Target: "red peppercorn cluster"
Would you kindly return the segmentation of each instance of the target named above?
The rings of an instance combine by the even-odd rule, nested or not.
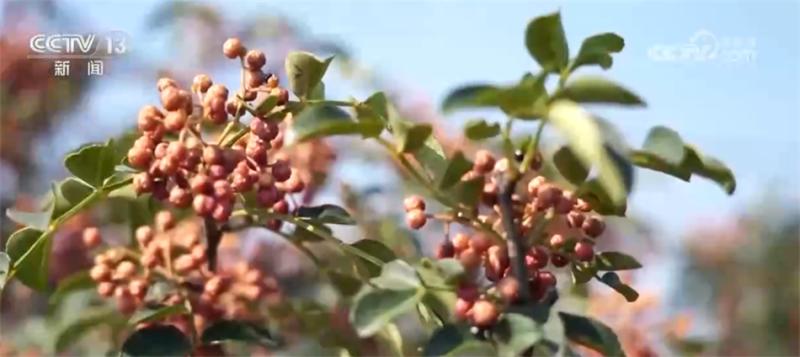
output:
[[[194,322],[204,324],[221,319],[250,319],[258,316],[257,305],[263,301],[275,301],[282,298],[277,280],[250,266],[245,263],[238,265],[229,271],[211,272],[206,268],[206,246],[200,242],[202,233],[199,222],[187,222],[177,225],[171,211],[161,211],[156,216],[154,226],[142,226],[136,229],[135,236],[140,252],[121,248],[111,248],[95,257],[94,265],[90,271],[90,277],[96,282],[99,295],[108,298],[114,298],[120,312],[129,315],[146,304],[172,305],[189,303],[192,307]],[[159,300],[153,301],[147,294],[149,288],[159,281],[167,281],[185,288],[185,293],[173,292]],[[166,321],[178,325],[183,316],[174,321]]]
[[[534,302],[543,299],[549,290],[555,288],[557,281],[555,275],[547,269],[549,264],[557,268],[566,266],[571,262],[588,262],[594,258],[594,240],[604,232],[605,225],[601,217],[593,213],[590,205],[570,191],[562,189],[542,176],[536,176],[527,183],[525,192],[512,195],[513,221],[522,237],[527,237],[539,222],[544,222],[544,239],[534,238],[524,257],[528,278],[528,286],[520,286],[518,280],[512,276],[508,248],[501,238],[506,236],[498,200],[501,176],[509,168],[506,159],[496,160],[490,152],[483,150],[477,152],[472,170],[465,174],[462,180],[469,180],[479,177],[484,177],[484,186],[479,205],[476,209],[478,225],[494,232],[480,230],[474,234],[457,233],[436,247],[436,257],[440,259],[449,258],[458,259],[465,269],[467,278],[461,282],[457,293],[456,316],[482,328],[489,327],[495,323],[503,306],[515,302],[519,297],[520,289],[527,289]],[[420,196],[409,196],[404,202],[407,224],[413,229],[420,229],[430,219],[438,216],[425,214],[425,202]],[[542,159],[536,158],[529,169],[538,171]]]
[[[228,220],[234,207],[236,194],[254,191],[258,203],[267,208],[285,211],[289,206],[283,201],[285,193],[296,193],[304,190],[305,184],[286,159],[278,159],[276,153],[284,144],[281,124],[256,114],[249,122],[248,132],[234,141],[220,145],[206,142],[202,137],[201,122],[206,121],[214,125],[226,124],[232,118],[238,123],[249,103],[259,99],[276,101],[278,108],[288,102],[288,90],[278,87],[278,77],[261,71],[267,60],[263,52],[256,50],[247,51],[238,39],[230,39],[223,45],[223,53],[230,58],[241,58],[244,81],[238,94],[230,99],[228,89],[222,85],[213,83],[207,75],[201,74],[194,78],[190,91],[183,89],[171,78],[162,78],[157,82],[162,108],[150,105],[143,107],[138,114],[138,129],[142,133],[128,152],[127,159],[130,165],[142,171],[134,176],[134,188],[138,194],[150,193],[157,199],[165,201],[178,208],[192,207],[198,215],[224,222]],[[202,110],[194,110],[192,94],[197,96]]]

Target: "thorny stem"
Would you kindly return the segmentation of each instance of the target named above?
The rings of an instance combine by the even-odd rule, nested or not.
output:
[[[218,248],[223,233],[214,221],[213,218],[206,217],[204,220],[204,224],[206,235],[207,244],[206,249],[206,254],[208,258],[208,268],[211,272],[215,272]]]
[[[507,248],[513,276],[517,278],[520,287],[524,287],[528,285],[528,279],[524,256],[525,256],[524,249],[521,238],[514,220],[514,215],[512,203],[512,196],[516,187],[516,183],[520,180],[518,175],[514,177],[510,177],[504,186],[498,198],[498,202],[501,210],[501,216],[507,236]],[[521,288],[519,291],[520,302],[524,303],[528,301],[530,297],[529,289]]]
[[[527,286],[528,280],[527,271],[525,263],[525,247],[519,232],[517,225],[514,221],[514,214],[512,197],[516,189],[516,185],[522,176],[518,171],[514,170],[509,173],[507,180],[498,198],[498,202],[501,210],[501,218],[504,225],[507,236],[507,245],[509,258],[513,275],[518,279],[519,286]],[[535,136],[530,143],[522,164],[522,170],[526,170],[529,166],[530,160],[536,156],[541,135],[546,122],[543,119],[540,123]],[[520,289],[520,300],[523,304],[530,299],[530,293],[528,289]]]

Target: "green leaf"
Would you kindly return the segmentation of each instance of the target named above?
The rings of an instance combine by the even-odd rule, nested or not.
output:
[[[443,176],[439,184],[439,189],[445,190],[460,182],[462,176],[472,169],[473,163],[467,159],[461,151],[457,151],[450,159]]]
[[[458,346],[449,353],[448,352],[447,356],[463,356],[467,357],[482,356],[496,356],[497,352],[494,347],[490,343],[477,340],[477,339],[466,341],[466,342]]]
[[[94,288],[96,284],[91,278],[88,271],[84,270],[72,274],[60,280],[56,289],[49,299],[49,305],[54,307],[59,305],[64,298],[71,293],[78,291],[86,290]]]
[[[335,271],[330,270],[326,272],[327,276],[332,285],[337,289],[342,296],[349,297],[354,295],[358,292],[362,285],[361,281],[350,275],[351,274],[342,273]]]
[[[436,330],[428,341],[424,349],[423,356],[442,356],[447,355],[467,340],[472,338],[466,334],[467,332],[455,325],[447,324]]]
[[[268,347],[274,347],[280,344],[272,335],[268,329],[251,322],[243,321],[223,320],[214,323],[203,331],[201,339],[205,344],[210,344],[225,341],[237,341],[261,345]]]
[[[396,121],[393,125],[393,132],[397,140],[397,152],[412,153],[418,150],[424,146],[427,139],[431,136],[432,130],[432,125],[425,123],[415,123]]]
[[[625,297],[628,302],[633,302],[637,300],[639,296],[638,292],[628,285],[622,282],[618,275],[613,272],[607,272],[599,279],[604,283]]]
[[[188,338],[179,330],[175,327],[170,325],[157,325],[137,330],[126,339],[122,346],[122,353],[129,356],[184,356],[188,355],[191,349],[191,344]]]
[[[493,337],[498,344],[498,351],[500,356],[518,356],[523,354],[523,352],[538,342],[543,338],[543,332],[541,326],[528,316],[516,313],[506,313],[495,328]]]
[[[329,65],[333,59],[333,56],[323,60],[316,57],[312,53],[295,51],[289,53],[286,58],[285,65],[285,70],[287,74],[291,90],[300,98],[305,99],[321,81]]]
[[[612,199],[608,192],[595,177],[584,182],[577,191],[578,196],[588,202],[594,211],[600,214],[605,215],[625,216],[627,208],[626,202],[616,204]]]
[[[684,143],[679,134],[672,129],[662,126],[656,126],[651,129],[648,134],[643,145],[643,150],[655,155],[668,164],[673,165],[679,165],[684,161],[685,153]]]
[[[732,171],[723,163],[716,158],[702,154],[697,148],[691,145],[686,145],[686,159],[682,166],[695,174],[709,179],[715,182],[721,186],[727,194],[734,194],[736,187],[736,181]]]
[[[49,268],[49,254],[51,242],[51,235],[44,235],[42,231],[27,227],[14,232],[9,238],[6,244],[6,251],[13,263],[13,270],[16,271],[16,277],[25,285],[39,291],[45,290],[48,282]]]
[[[7,278],[11,268],[11,258],[4,252],[0,252],[0,292],[1,294],[7,281]]]
[[[422,290],[408,289],[410,290],[371,290],[357,297],[352,308],[350,316],[350,320],[360,337],[368,337],[373,335],[379,331],[387,324],[397,317],[405,313],[412,311],[420,300],[422,296]]]
[[[597,320],[590,318],[571,314],[564,312],[559,312],[559,317],[561,318],[566,336],[571,342],[579,344],[599,352],[605,356],[625,356],[616,335],[608,326]]]
[[[613,65],[613,60],[610,54],[619,52],[625,47],[624,39],[616,34],[612,33],[601,33],[585,39],[577,55],[570,66],[570,72],[579,66],[590,65],[598,65],[604,69],[608,69]]]
[[[75,178],[70,177],[62,181],[53,184],[52,191],[51,210],[52,208],[51,221],[57,219],[92,194],[93,189]]]
[[[685,143],[675,131],[662,126],[656,126],[649,133],[642,150],[633,150],[627,155],[634,165],[668,174],[686,181],[690,181],[692,174],[710,179],[720,185],[729,195],[735,191],[736,183],[733,173],[727,166],[716,158],[704,155],[693,145]]]
[[[397,258],[394,252],[384,244],[379,241],[371,239],[363,239],[351,244],[352,247],[361,251],[366,254],[376,258],[383,262],[389,262],[394,260]],[[380,275],[380,267],[377,267],[358,256],[353,256],[364,264],[369,274],[369,277],[374,277]]]
[[[46,230],[49,225],[52,212],[48,211],[40,212],[27,212],[18,210],[10,207],[6,212],[6,216],[16,223],[39,230]]]
[[[503,91],[496,86],[484,84],[475,84],[461,87],[454,90],[447,95],[442,105],[442,112],[449,113],[456,110],[486,107],[495,107],[500,105],[500,97]]]
[[[588,178],[589,171],[568,146],[562,146],[553,154],[553,162],[561,175],[571,183],[578,186]]]
[[[626,202],[627,196],[625,172],[620,169],[620,158],[612,155],[605,145],[605,141],[597,122],[586,112],[573,102],[565,101],[558,101],[552,104],[548,116],[549,120],[557,127],[566,138],[570,147],[575,154],[586,167],[597,167],[597,180],[608,194],[615,206],[621,206]]]
[[[456,259],[452,258],[447,258],[443,259],[437,259],[434,263],[439,277],[441,277],[446,283],[451,284],[457,283],[459,279],[464,276],[465,272],[464,266]]]
[[[134,326],[141,323],[160,321],[170,316],[189,313],[185,305],[181,304],[175,304],[177,305],[163,306],[155,308],[147,308],[138,310],[129,320],[129,324]]]
[[[430,136],[422,147],[417,151],[413,155],[420,163],[429,175],[433,177],[434,182],[438,181],[443,175],[447,165],[444,152],[441,145],[434,136]]]
[[[560,13],[556,12],[545,16],[538,17],[531,21],[527,27],[525,35],[525,44],[530,54],[539,64],[544,69],[548,71],[557,72],[566,67],[569,57],[569,51],[567,42],[561,20]]]
[[[312,90],[308,97],[309,100],[324,100],[325,98],[325,85],[323,81],[320,81]]]
[[[329,224],[350,225],[354,225],[356,222],[345,209],[339,206],[331,204],[325,204],[318,206],[303,206],[298,209],[297,214],[298,218],[314,220],[319,223]]]
[[[631,150],[628,155],[629,160],[636,166],[668,174],[688,182],[691,177],[692,172],[679,165],[673,165],[667,162],[658,155],[644,150]]]
[[[120,317],[119,312],[111,309],[101,309],[103,310],[83,311],[78,319],[61,328],[56,334],[54,346],[55,352],[61,354],[74,344],[78,342],[81,338],[93,329],[99,326],[116,322]]]
[[[597,269],[603,271],[613,271],[637,269],[641,268],[642,266],[634,257],[620,252],[610,251],[602,252],[596,255]]]
[[[400,260],[394,260],[382,266],[381,274],[378,277],[371,279],[372,284],[382,289],[393,290],[404,290],[417,289],[422,286],[419,278],[414,268],[404,261]]]
[[[451,188],[447,190],[447,196],[454,199],[456,204],[460,203],[468,207],[474,207],[478,202],[484,186],[484,177],[477,177],[467,181],[460,181]]]
[[[578,264],[572,264],[571,271],[573,284],[583,284],[589,282],[594,276],[596,272],[596,268],[593,266],[586,266]]]
[[[357,122],[353,120],[347,112],[338,107],[330,105],[313,105],[306,108],[299,113],[295,119],[293,126],[298,141],[305,141],[313,138],[336,135],[341,135],[360,134],[365,137],[373,136],[383,128],[382,124],[375,122]]]
[[[364,101],[357,104],[355,108],[357,119],[362,122],[374,123],[378,123],[382,126],[387,125],[389,116],[387,98],[383,92],[376,92]],[[374,134],[376,137],[380,132]]]
[[[548,97],[544,84],[547,74],[548,73],[544,72],[537,76],[534,76],[529,73],[525,75],[517,85],[509,87],[503,88],[499,98],[499,105],[503,112],[512,117],[524,119],[537,119],[542,117],[546,114]]]
[[[105,144],[92,144],[84,146],[66,155],[64,163],[68,171],[85,182],[96,188],[101,187],[106,179],[114,174],[114,168],[119,160],[116,156],[113,138]]]
[[[568,99],[575,102],[584,103],[608,103],[626,105],[633,105],[646,106],[645,102],[633,92],[617,84],[602,77],[596,76],[583,76],[569,82],[559,92],[554,95],[554,99]]]
[[[494,123],[488,124],[485,120],[481,119],[474,119],[467,122],[465,126],[464,132],[466,137],[472,140],[482,140],[494,137],[499,135],[501,129],[499,123]]]
[[[279,96],[270,94],[260,103],[256,109],[256,111],[260,116],[265,116],[273,110],[276,106],[279,100]]]

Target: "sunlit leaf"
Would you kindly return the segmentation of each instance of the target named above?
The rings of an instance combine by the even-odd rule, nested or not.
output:
[[[290,88],[299,98],[306,98],[321,81],[325,73],[333,58],[320,59],[310,53],[297,51],[288,53],[285,63],[285,70],[287,74]]]
[[[557,72],[566,67],[569,57],[569,50],[563,27],[561,20],[560,13],[556,12],[548,15],[538,17],[532,20],[528,25],[525,34],[525,44],[530,54],[539,64],[544,69],[550,71]]]
[[[564,88],[555,94],[554,99],[568,99],[574,102],[583,103],[605,103],[627,105],[635,105],[644,106],[645,102],[636,94],[618,84],[599,76],[583,76],[570,81],[566,84]]]
[[[586,38],[583,42],[577,56],[576,56],[571,65],[571,70],[584,65],[597,65],[605,69],[612,67],[613,61],[611,54],[620,52],[624,47],[625,43],[623,38],[616,34],[612,33],[602,33]]]

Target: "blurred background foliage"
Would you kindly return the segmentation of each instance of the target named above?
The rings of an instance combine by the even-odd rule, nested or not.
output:
[[[133,127],[135,111],[118,110],[95,132],[69,129],[76,117],[93,117],[87,98],[98,95],[99,81],[112,81],[136,88],[154,88],[155,79],[167,74],[186,84],[194,74],[204,72],[223,82],[236,80],[219,51],[224,38],[235,36],[268,54],[268,69],[281,74],[284,55],[290,50],[301,49],[324,55],[336,55],[338,90],[365,88],[386,91],[405,117],[431,122],[447,149],[476,150],[449,126],[443,126],[434,107],[411,90],[375,72],[348,52],[346,40],[316,38],[306,29],[314,24],[295,23],[279,15],[252,14],[246,21],[233,21],[215,6],[193,2],[166,3],[156,7],[143,21],[151,37],[166,38],[170,46],[160,53],[135,53],[108,64],[114,78],[75,76],[65,79],[52,76],[52,62],[28,59],[28,39],[33,33],[93,27],[81,20],[79,8],[52,1],[4,2],[0,46],[0,207],[31,208],[50,181],[64,176],[60,161],[53,158],[83,142],[123,133]],[[798,265],[800,213],[795,202],[782,199],[781,192],[771,192],[734,216],[698,217],[679,244],[665,244],[656,237],[645,217],[612,221],[612,232],[601,242],[606,248],[623,247],[647,266],[667,264],[671,271],[645,270],[625,277],[635,286],[642,282],[641,299],[632,305],[604,287],[574,290],[559,303],[566,310],[588,311],[615,328],[629,356],[679,355],[800,355],[798,316],[800,269]],[[393,165],[369,143],[339,138],[299,145],[290,148],[314,188],[310,200],[339,201],[358,219],[358,228],[334,233],[350,241],[362,237],[379,240],[400,256],[412,258],[430,254],[433,244],[439,240],[434,229],[412,233],[401,224],[400,197],[417,189],[403,179]],[[221,248],[223,264],[244,259],[277,276],[287,292],[286,299],[275,303],[277,317],[290,347],[284,353],[319,354],[341,345],[362,355],[403,353],[418,354],[415,341],[398,341],[396,334],[359,340],[347,323],[346,310],[336,306],[335,296],[348,294],[346,282],[335,287],[322,284],[307,257],[294,246],[262,230],[250,230],[226,237]],[[0,321],[0,355],[42,355],[58,350],[72,353],[105,352],[112,346],[123,319],[100,304],[92,289],[47,299],[14,282],[3,293]],[[79,231],[87,225],[102,225],[121,241],[128,235],[118,223],[130,219],[146,224],[146,219],[135,202],[110,202],[111,207],[102,207],[74,218],[56,237],[51,269],[51,287],[89,264],[91,258],[81,249]],[[325,254],[324,243],[311,243],[320,260],[328,262],[331,271],[353,268],[339,266],[333,249]],[[413,339],[416,320],[402,321],[396,326]],[[3,238],[15,227],[3,217]],[[105,321],[109,327],[86,333],[98,321]],[[320,345],[300,336],[320,336]],[[71,345],[64,342],[76,336],[84,336]],[[133,108],[144,103],[133,103],[124,108]]]

